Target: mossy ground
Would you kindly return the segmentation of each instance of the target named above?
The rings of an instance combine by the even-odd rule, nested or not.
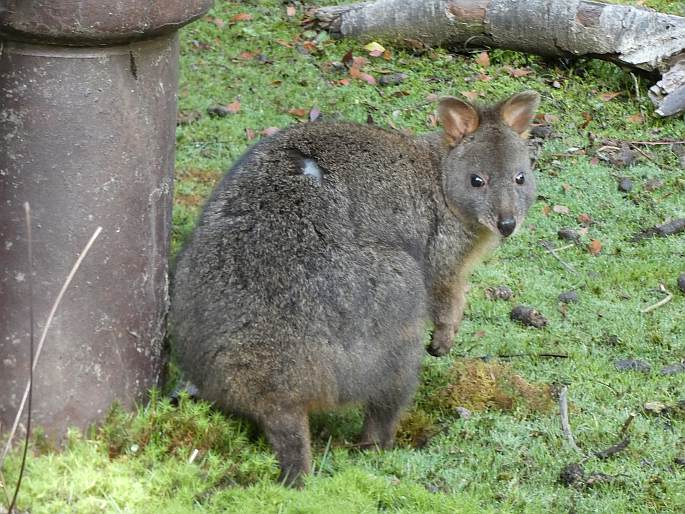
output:
[[[553,131],[544,141],[538,159],[539,197],[523,229],[474,272],[467,311],[452,354],[442,360],[426,357],[420,390],[399,434],[400,447],[389,452],[359,452],[353,445],[362,420],[355,409],[313,417],[315,471],[302,490],[288,490],[273,482],[278,473],[274,457],[254,427],[183,398],[177,408],[158,396],[133,416],[114,410],[105,425],[84,437],[73,432],[62,452],[35,443],[18,505],[31,513],[344,512],[685,512],[685,468],[675,460],[685,457],[685,420],[676,413],[652,415],[642,407],[649,400],[671,405],[685,397],[685,374],[664,376],[659,368],[685,358],[685,297],[675,285],[678,274],[685,271],[685,236],[629,241],[636,231],[685,214],[685,172],[668,145],[628,145],[636,160],[627,167],[607,159],[626,141],[685,139],[684,119],[659,119],[646,96],[649,81],[604,62],[581,60],[566,64],[501,50],[490,50],[488,67],[477,54],[431,50],[416,54],[392,47],[386,57],[370,57],[360,42],[332,40],[301,28],[302,5],[292,17],[278,0],[238,2],[219,1],[209,15],[182,31],[180,110],[187,121],[178,127],[174,250],[192,229],[200,209],[216,180],[265,129],[302,122],[314,107],[325,117],[367,121],[419,133],[432,130],[436,96],[469,94],[490,101],[530,87],[543,97],[540,112]],[[563,384],[569,387],[571,428],[586,455],[617,443],[620,429],[631,412],[636,413],[628,448],[608,459],[589,458],[584,467],[616,477],[611,482],[583,488],[564,486],[558,480],[561,467],[580,459],[561,434],[558,411],[546,395]],[[361,71],[377,78],[388,73],[406,73],[406,80],[391,86],[372,85],[331,64],[350,52],[368,60]],[[566,269],[538,243],[543,239],[558,247],[557,230],[563,227],[580,229],[588,225],[580,243],[558,253],[574,271]],[[509,320],[509,311],[516,302],[534,306],[550,320],[544,329],[526,328]],[[613,365],[619,358],[638,358],[652,364],[650,373],[620,372]],[[514,291],[513,301],[488,300],[486,288],[505,284]],[[646,0],[645,5],[684,15],[684,2]],[[661,299],[660,282],[675,295],[669,303],[645,315],[639,311]],[[240,103],[236,112],[225,117],[209,117],[207,107]],[[3,471],[8,487],[15,482],[19,458],[15,452]],[[628,195],[617,190],[617,177],[630,177],[636,187]],[[557,294],[576,290],[580,301],[561,306]],[[457,405],[473,408],[472,416],[463,419],[454,412]],[[601,242],[601,253],[594,255],[586,248],[592,239]],[[663,183],[655,190],[648,181],[656,177]],[[543,357],[541,353],[566,354],[567,358]],[[501,408],[502,389],[511,400]],[[484,388],[469,388],[479,379]],[[484,397],[487,387],[496,394]]]

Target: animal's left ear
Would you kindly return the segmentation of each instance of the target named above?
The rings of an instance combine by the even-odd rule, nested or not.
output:
[[[505,124],[510,127],[520,135],[524,136],[529,127],[535,112],[540,102],[540,97],[538,93],[532,90],[528,90],[514,95],[502,103],[499,110],[501,118]]]

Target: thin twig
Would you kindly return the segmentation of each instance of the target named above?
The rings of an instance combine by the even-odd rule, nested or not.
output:
[[[662,145],[681,144],[685,144],[685,140],[677,140],[673,141],[667,140],[661,140],[659,141],[626,141],[626,143],[636,145]]]
[[[658,302],[646,308],[641,310],[642,314],[648,313],[664,305],[673,299],[673,294],[668,291],[662,283],[659,288],[663,292],[667,294],[667,296]]]
[[[34,340],[34,321],[33,298],[33,261],[32,240],[31,217],[30,204],[25,201],[24,206],[26,220],[28,260],[28,278],[29,294],[28,298],[29,310],[29,350],[30,354],[29,363],[29,389],[28,394],[27,417],[24,446],[20,469],[13,497],[8,508],[8,513],[11,514],[15,507],[24,474],[31,430],[32,412],[33,380]]]
[[[621,429],[619,435],[620,437],[624,437],[627,431],[634,419],[635,419],[636,415],[635,413],[630,413],[630,414],[624,423],[624,424]]]
[[[625,449],[629,445],[630,441],[630,437],[625,437],[622,441],[616,444],[605,450],[593,453],[593,454],[601,459],[605,459],[614,455]]]
[[[557,252],[565,250],[576,246],[576,243],[571,243],[554,249],[555,252]]]
[[[619,396],[619,392],[613,387],[612,386],[601,381],[594,379],[590,379],[608,388],[617,396]]]
[[[575,442],[569,423],[567,394],[568,392],[568,387],[564,385],[561,390],[559,396],[560,414],[562,430],[564,435],[573,449],[582,454],[582,452]]]
[[[90,250],[95,240],[99,235],[103,228],[98,226],[95,231],[79,256],[66,279],[51,309],[41,335],[32,365],[32,370],[35,370],[49,329],[57,309],[66,291],[83,260]],[[0,458],[0,469],[9,451],[15,434],[24,409],[31,385],[31,381],[29,381],[26,387],[13,425]]]
[[[556,249],[547,241],[540,241],[540,245],[551,255],[560,262],[565,269],[573,273],[578,273],[571,265],[567,263],[556,253]]]
[[[636,145],[634,144],[629,143],[629,146],[639,153],[647,159],[652,162],[655,162],[654,158],[645,152]]]
[[[507,354],[499,354],[495,357],[502,359],[506,359],[518,357],[536,357],[559,358],[569,358],[569,354],[555,353],[550,353],[547,352],[543,353],[529,353]],[[480,357],[481,360],[489,356]]]

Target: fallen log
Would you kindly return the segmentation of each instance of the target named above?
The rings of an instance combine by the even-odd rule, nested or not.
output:
[[[685,17],[660,13],[647,8],[608,4],[585,0],[375,0],[359,3],[319,8],[312,11],[308,22],[318,28],[326,30],[334,37],[350,37],[366,40],[379,38],[415,47],[419,46],[456,48],[476,45],[509,49],[552,57],[585,56],[607,60],[619,65],[646,72],[658,79],[648,93],[660,116],[669,116],[685,111]]]

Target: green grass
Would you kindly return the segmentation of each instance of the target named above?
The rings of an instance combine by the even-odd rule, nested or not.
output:
[[[177,172],[173,246],[176,251],[194,225],[202,205],[217,179],[265,129],[302,121],[289,110],[319,108],[325,118],[342,118],[365,122],[370,115],[376,123],[422,134],[430,130],[436,95],[478,92],[488,102],[531,87],[544,98],[539,112],[547,114],[554,131],[538,154],[539,197],[524,228],[474,272],[466,315],[451,356],[441,359],[426,357],[421,387],[411,411],[436,434],[421,449],[405,445],[389,452],[360,452],[350,448],[362,421],[355,409],[315,416],[313,427],[316,470],[301,491],[288,490],[274,482],[278,472],[273,454],[253,426],[212,411],[207,405],[183,399],[177,408],[157,396],[132,416],[115,409],[103,427],[84,437],[72,432],[63,452],[35,443],[18,505],[31,513],[342,512],[683,512],[685,508],[685,469],[673,460],[685,456],[685,416],[680,412],[655,417],[643,409],[644,402],[659,401],[671,405],[685,398],[685,375],[662,376],[659,368],[685,358],[685,298],[674,282],[685,269],[685,237],[681,235],[632,243],[629,238],[639,230],[685,214],[685,173],[668,146],[639,146],[634,165],[622,168],[600,159],[621,141],[685,138],[684,119],[659,119],[645,95],[650,83],[604,62],[580,60],[567,66],[510,51],[490,50],[491,65],[486,69],[475,62],[476,54],[454,55],[438,49],[415,55],[389,45],[391,59],[369,58],[361,43],[329,40],[300,28],[301,7],[291,20],[278,0],[234,3],[219,0],[209,16],[182,30],[180,110],[200,118],[177,129]],[[531,382],[569,386],[571,425],[578,443],[586,454],[607,448],[619,441],[619,431],[631,412],[638,414],[629,429],[630,447],[607,460],[589,458],[585,469],[616,476],[612,482],[585,488],[568,487],[557,482],[562,466],[580,459],[561,434],[558,412],[481,411],[464,420],[436,400],[448,382],[451,364],[464,356],[475,357],[526,354],[508,359],[514,372]],[[348,52],[370,59],[363,70],[377,78],[384,73],[405,72],[409,77],[397,86],[372,86],[332,67]],[[562,247],[555,233],[562,227],[579,229],[578,215],[589,214],[593,220],[579,245],[559,253],[575,271],[568,271],[539,245],[541,239]],[[534,306],[550,320],[545,330],[521,327],[508,319],[515,302]],[[631,356],[651,363],[651,373],[617,372],[613,361]],[[486,287],[507,284],[516,295],[510,302],[487,300]],[[223,119],[207,116],[207,107],[240,101],[240,111]],[[664,297],[656,290],[661,282],[675,295],[669,303],[646,315],[639,311]],[[644,4],[670,13],[685,14],[684,2],[653,0]],[[7,485],[16,479],[19,455],[14,453],[3,471]],[[557,294],[576,289],[580,301],[561,310]],[[617,192],[617,177],[631,177],[636,187],[629,195]],[[594,257],[585,248],[592,238],[602,242],[602,252]],[[506,69],[527,67],[532,73],[516,79]],[[645,181],[658,177],[663,187],[649,192]],[[539,352],[566,353],[568,358],[537,358]],[[568,206],[569,215],[547,211],[554,205]],[[232,16],[249,12],[251,20],[231,23]],[[622,92],[618,97],[604,102],[601,93]],[[641,112],[644,122],[630,121]],[[491,80],[476,79],[484,71]]]

